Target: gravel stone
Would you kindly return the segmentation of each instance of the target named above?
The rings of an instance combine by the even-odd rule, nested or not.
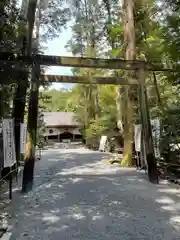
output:
[[[11,240],[26,240],[30,239],[53,240],[96,240],[142,240],[179,240],[180,236],[180,191],[175,187],[169,185],[164,181],[158,185],[154,185],[148,182],[147,175],[142,172],[138,172],[134,169],[122,168],[116,165],[105,164],[103,160],[111,157],[110,154],[90,151],[82,147],[71,149],[70,147],[66,149],[51,149],[43,151],[42,159],[36,163],[35,176],[35,181],[33,191],[25,195],[20,195],[18,192],[14,193],[13,210],[13,214],[11,219],[12,231]]]

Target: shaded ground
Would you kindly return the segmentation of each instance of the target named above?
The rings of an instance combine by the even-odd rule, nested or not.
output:
[[[146,239],[171,240],[180,238],[180,190],[169,186],[165,182],[157,186],[153,185],[148,182],[144,173],[138,173],[133,169],[120,168],[117,166],[104,164],[102,160],[108,155],[83,149],[70,149],[62,150],[54,149],[43,152],[43,156],[41,161],[37,162],[35,176],[35,186],[32,192],[19,198],[19,194],[14,194],[14,199],[13,214],[11,222],[12,226],[12,235],[11,240],[39,239],[48,240],[66,240],[70,239],[79,240],[109,240],[133,240]]]

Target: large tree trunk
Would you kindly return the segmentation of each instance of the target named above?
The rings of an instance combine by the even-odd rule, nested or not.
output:
[[[26,100],[27,85],[27,77],[26,75],[22,76],[22,75],[18,77],[23,81],[19,81],[18,88],[17,86],[15,97],[13,103],[13,111],[12,115],[14,119],[15,123],[14,129],[15,139],[16,160],[18,166],[20,159],[20,124],[24,122],[24,116]]]
[[[24,34],[25,35],[19,36],[19,40],[18,45],[20,49],[22,55],[31,55],[32,45],[32,35],[34,23],[37,0],[25,0],[23,2],[22,0],[21,15],[23,20],[20,23],[20,31],[22,31],[21,27],[23,26]],[[23,84],[21,80],[18,81],[18,87],[14,98],[13,109],[13,116],[15,120],[14,133],[15,131],[15,143],[16,155],[17,163],[19,162],[20,158],[20,125],[24,120],[24,113],[26,101],[26,96],[28,84],[28,74],[24,76],[20,75],[19,78],[23,80]]]
[[[134,103],[133,99],[131,95],[131,90],[132,92],[131,86],[126,86],[124,91],[125,105],[127,110],[124,113],[124,146],[123,159],[121,163],[122,166],[132,166],[134,162],[133,162],[132,158],[133,144],[133,107]],[[125,54],[125,60],[135,60],[136,56],[135,26],[134,19],[134,0],[124,0],[124,7],[123,5],[124,11],[124,40],[126,45]],[[135,76],[134,72],[127,72],[127,78],[131,78]]]
[[[33,68],[33,76],[30,97],[29,101],[28,118],[28,123],[27,132],[28,134],[27,139],[27,143],[25,157],[25,162],[23,174],[22,192],[27,192],[31,190],[33,185],[34,171],[35,156],[36,146],[37,125],[38,109],[38,99],[39,91],[38,76],[40,75],[40,71],[38,67],[34,70]],[[35,72],[37,72],[37,76],[36,74]]]
[[[28,118],[27,131],[28,135],[27,140],[28,140],[27,145],[25,157],[25,162],[23,174],[22,191],[23,192],[27,192],[31,190],[32,190],[34,175],[35,154],[36,150],[37,134],[37,126],[38,110],[39,90],[39,85],[40,69],[40,65],[35,65],[33,66],[32,73],[31,88],[30,95],[28,113]],[[40,5],[37,12],[36,21],[36,40],[35,38],[36,44],[35,49],[36,53],[38,51],[39,43],[39,38],[40,18],[41,18],[40,13]]]

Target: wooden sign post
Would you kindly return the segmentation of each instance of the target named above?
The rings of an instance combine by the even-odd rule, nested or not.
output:
[[[3,119],[3,144],[4,156],[4,160],[3,169],[4,167],[6,174],[7,172],[7,178],[9,181],[9,199],[12,199],[12,169],[14,165],[15,167],[16,161],[15,147],[14,134],[14,120],[8,117]]]

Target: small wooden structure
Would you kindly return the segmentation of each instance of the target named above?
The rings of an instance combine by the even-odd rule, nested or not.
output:
[[[77,120],[75,118],[75,114],[72,112],[44,112],[43,115],[45,127],[44,137],[45,137],[46,142],[52,141],[55,142],[61,142],[65,139],[70,139],[71,141],[75,141],[83,139],[82,138],[81,127]]]

